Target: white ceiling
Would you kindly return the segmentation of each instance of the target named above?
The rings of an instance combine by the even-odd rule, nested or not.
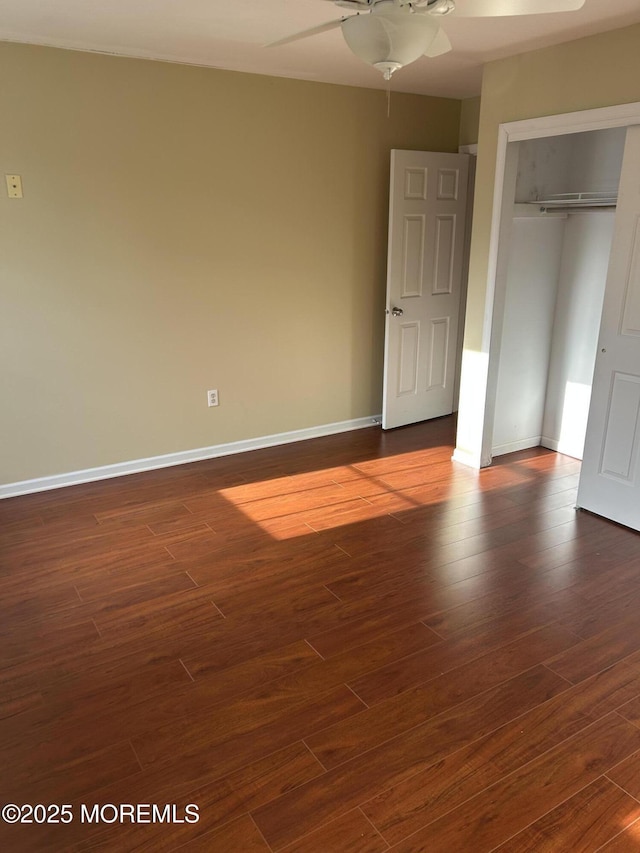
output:
[[[341,17],[345,12],[325,0],[0,0],[0,40],[25,42],[151,58],[263,74],[382,89],[385,85],[380,73],[354,57],[344,43],[339,29],[281,47],[265,49],[263,45],[295,32]],[[586,0],[584,8],[576,12],[516,17],[479,19],[446,17],[441,21],[453,44],[454,52],[435,59],[423,59],[397,72],[392,81],[391,90],[459,98],[480,94],[481,68],[486,61],[640,22],[640,0]]]

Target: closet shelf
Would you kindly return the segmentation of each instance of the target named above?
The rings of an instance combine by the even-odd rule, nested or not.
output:
[[[615,208],[617,203],[617,195],[611,193],[599,192],[580,192],[576,193],[553,194],[543,199],[540,198],[529,202],[527,204],[537,205],[543,213],[548,210],[563,210],[605,208]]]

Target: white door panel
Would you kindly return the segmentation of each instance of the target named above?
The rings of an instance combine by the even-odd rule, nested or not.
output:
[[[459,317],[469,160],[469,155],[393,150],[391,158],[391,172],[384,381],[383,396],[383,427],[387,429],[448,414],[453,411],[455,362]]]
[[[640,531],[640,126],[628,128],[620,184],[620,188],[604,302],[585,447],[578,497],[578,506]]]

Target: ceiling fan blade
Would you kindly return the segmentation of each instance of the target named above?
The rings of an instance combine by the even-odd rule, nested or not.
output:
[[[342,8],[353,9],[357,11],[362,11],[371,8],[373,4],[372,0],[327,0]]]
[[[456,7],[453,13],[456,17],[481,17],[504,16],[533,15],[532,14],[576,11],[584,6],[585,0],[455,0]]]
[[[343,17],[330,22],[307,29],[294,34],[264,45],[266,47],[277,47],[303,39],[340,27],[344,19]]]
[[[452,46],[448,36],[444,30],[440,28],[434,40],[424,55],[424,56],[432,58],[442,55],[452,50]]]

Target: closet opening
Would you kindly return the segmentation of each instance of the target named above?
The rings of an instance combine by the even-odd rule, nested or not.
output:
[[[502,260],[499,323],[493,328],[493,338],[499,350],[491,447],[491,457],[539,445],[582,460],[607,273],[626,131],[625,126],[508,142],[505,181],[512,202],[503,206],[501,232],[509,248]]]

